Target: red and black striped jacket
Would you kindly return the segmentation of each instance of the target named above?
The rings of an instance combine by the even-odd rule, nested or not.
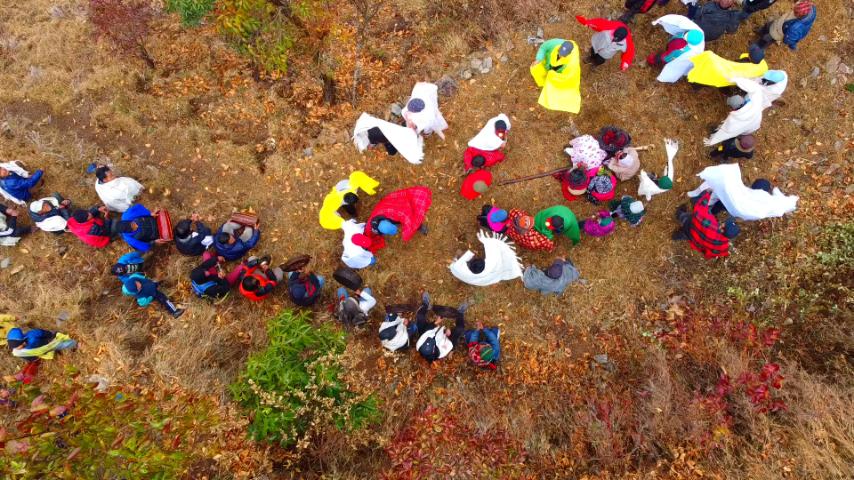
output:
[[[702,194],[693,207],[693,213],[690,225],[689,237],[691,248],[703,254],[708,259],[729,256],[729,239],[720,232],[719,223],[716,217],[711,213],[709,203],[711,195],[711,191],[707,191]]]

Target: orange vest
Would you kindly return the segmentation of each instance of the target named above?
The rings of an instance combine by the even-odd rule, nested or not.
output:
[[[257,280],[259,285],[259,289],[271,284],[274,286],[277,284],[262,273],[256,273],[257,267],[252,267],[246,274],[244,278],[251,276]],[[268,296],[269,293],[260,296],[254,291],[250,291],[245,289],[241,280],[239,286],[239,290],[242,295],[254,302],[259,302]]]

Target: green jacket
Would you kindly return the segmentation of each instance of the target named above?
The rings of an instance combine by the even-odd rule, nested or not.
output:
[[[573,245],[577,244],[580,240],[580,233],[578,223],[575,215],[568,207],[561,205],[557,205],[540,211],[535,215],[535,229],[550,239],[554,239],[554,232],[546,227],[545,223],[548,218],[555,216],[561,217],[564,222],[564,229],[563,234],[572,240]]]
[[[539,48],[535,60],[538,62],[545,61],[546,70],[551,70],[551,53],[555,48],[559,48],[567,40],[556,38],[545,41]],[[565,69],[567,65],[563,65],[555,69],[559,73]]]

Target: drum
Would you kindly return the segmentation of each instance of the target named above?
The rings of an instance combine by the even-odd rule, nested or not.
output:
[[[158,236],[160,240],[167,241],[173,241],[173,233],[171,217],[168,211],[163,209],[155,212],[155,217],[157,222]]]
[[[258,220],[258,218],[256,214],[249,212],[235,212],[230,216],[230,221],[246,227],[250,227],[254,228]]]
[[[291,258],[286,262],[279,267],[286,272],[292,272],[297,271],[308,265],[311,259],[309,255],[304,254],[300,254],[296,256]]]
[[[351,290],[357,290],[363,287],[363,281],[359,274],[353,269],[345,266],[337,269],[333,272],[333,277],[338,283]]]

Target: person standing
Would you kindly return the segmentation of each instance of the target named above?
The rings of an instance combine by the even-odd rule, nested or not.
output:
[[[588,61],[597,66],[603,64],[608,60],[614,57],[617,53],[621,53],[621,60],[620,69],[623,71],[627,70],[633,61],[635,53],[634,45],[631,33],[626,24],[620,21],[613,21],[602,18],[587,19],[582,16],[575,16],[576,20],[583,25],[587,26],[597,32],[591,38],[591,47]]]

